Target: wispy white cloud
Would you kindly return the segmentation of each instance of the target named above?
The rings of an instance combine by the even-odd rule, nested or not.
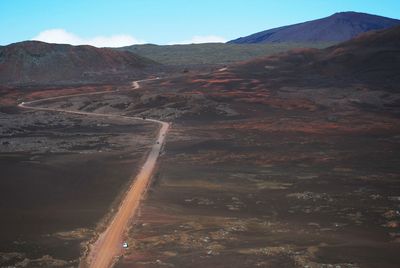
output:
[[[107,36],[98,36],[87,38],[81,37],[73,33],[68,32],[64,29],[50,29],[41,32],[36,36],[31,39],[32,40],[41,41],[49,43],[67,44],[76,45],[90,45],[98,47],[119,47],[126,46],[134,44],[141,44],[146,43],[142,40],[137,39],[131,35],[123,34]]]
[[[170,45],[175,44],[190,44],[209,43],[224,43],[228,41],[223,37],[214,35],[208,35],[206,36],[193,36],[190,40],[186,40],[177,42],[173,42],[169,43]]]

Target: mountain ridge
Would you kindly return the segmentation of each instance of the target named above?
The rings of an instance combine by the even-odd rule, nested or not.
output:
[[[362,33],[374,30],[386,29],[400,24],[400,20],[371,14],[349,11],[347,12],[339,12],[327,17],[285,26],[274,28],[259,32],[243,37],[226,42],[230,44],[252,44],[269,43],[292,42],[343,42],[355,37]]]
[[[24,41],[0,47],[0,83],[5,84],[51,83],[63,81],[76,82],[101,80],[106,78],[106,76],[116,76],[128,73],[133,75],[142,73],[145,68],[149,66],[157,65],[158,63],[146,58],[127,51],[117,51],[107,48],[98,48],[87,45],[74,46],[66,44],[53,44],[37,41]]]

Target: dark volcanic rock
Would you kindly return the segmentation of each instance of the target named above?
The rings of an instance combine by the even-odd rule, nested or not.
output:
[[[50,83],[67,81],[70,82],[93,81],[117,74],[128,74],[133,75],[142,73],[145,67],[156,65],[155,62],[127,51],[117,51],[106,48],[98,48],[90,46],[79,46],[52,44],[34,41],[28,41],[0,47],[0,84],[19,84]]]
[[[362,33],[370,31],[389,28],[400,24],[400,20],[362,13],[352,12],[343,12],[339,13],[336,13],[328,17],[302,23],[271,29],[233,40],[227,43],[244,44],[264,43],[281,42],[321,42],[330,41],[339,42],[348,40]]]

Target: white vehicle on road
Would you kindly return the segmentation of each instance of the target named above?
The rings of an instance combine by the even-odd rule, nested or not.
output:
[[[126,249],[129,247],[127,242],[124,242],[122,246],[125,250]]]

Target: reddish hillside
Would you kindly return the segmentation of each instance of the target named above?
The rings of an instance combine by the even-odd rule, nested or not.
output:
[[[236,65],[231,68],[232,72],[241,77],[252,77],[265,79],[267,83],[272,83],[282,77],[286,78],[285,82],[295,81],[302,84],[308,84],[316,82],[322,83],[331,81],[337,84],[340,81],[364,82],[373,85],[377,85],[396,86],[400,81],[400,27],[396,27],[386,30],[367,33],[357,38],[322,50],[314,49],[308,49],[294,50],[264,58],[260,58],[252,61]]]
[[[44,83],[77,82],[103,80],[114,76],[129,75],[135,76],[143,73],[145,67],[154,66],[155,62],[130,52],[122,51],[117,51],[105,48],[97,48],[90,46],[78,46],[51,44],[34,41],[28,41],[0,47],[0,84],[23,84]]]
[[[329,48],[321,51],[321,54],[317,61],[313,64],[315,69],[320,71],[325,74],[342,75],[340,76],[349,77],[353,76],[358,79],[365,81],[373,82],[396,83],[400,82],[400,26],[383,31],[367,33],[350,41]]]

